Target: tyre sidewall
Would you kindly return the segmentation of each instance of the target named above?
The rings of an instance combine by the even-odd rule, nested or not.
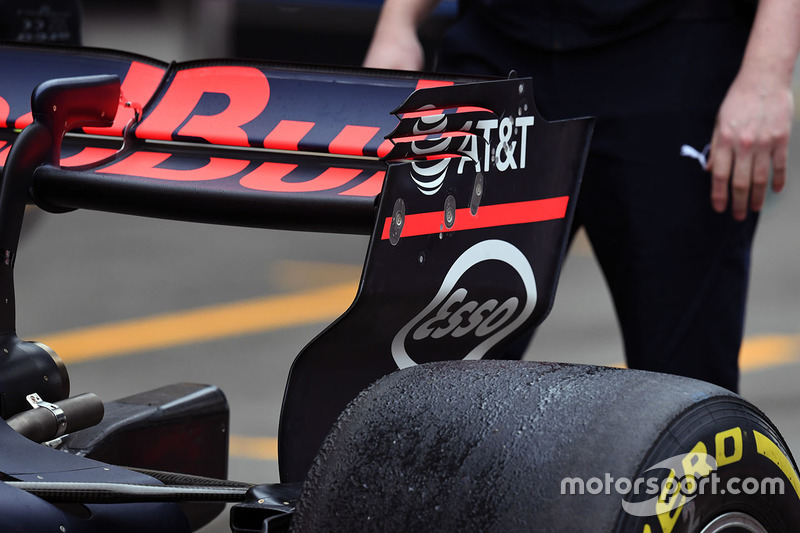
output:
[[[792,532],[800,520],[800,485],[795,464],[780,434],[764,415],[743,400],[728,397],[713,399],[699,404],[682,415],[665,431],[649,453],[635,479],[657,473],[661,487],[656,508],[660,514],[652,516],[633,516],[622,511],[619,532],[661,533],[699,532],[716,518],[727,513],[743,513],[757,520],[770,532]],[[685,469],[682,475],[674,470],[658,469],[649,471],[654,464],[680,455]],[[700,480],[695,487],[687,480],[684,492],[677,490],[680,479],[688,476]]]

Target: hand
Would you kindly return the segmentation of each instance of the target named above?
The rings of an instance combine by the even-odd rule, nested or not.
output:
[[[711,202],[715,211],[723,212],[728,205],[730,188],[730,204],[733,217],[737,220],[744,220],[749,210],[758,211],[763,207],[771,168],[772,172],[772,189],[779,193],[785,185],[789,138],[793,117],[793,101],[791,89],[782,83],[772,83],[766,77],[750,76],[740,73],[729,90],[719,110],[712,140],[708,169],[712,174]]]
[[[363,63],[363,67],[418,71],[423,70],[425,61],[423,48],[414,28],[393,27],[376,32],[371,43]]]

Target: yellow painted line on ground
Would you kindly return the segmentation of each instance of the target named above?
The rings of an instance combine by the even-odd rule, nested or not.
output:
[[[304,289],[331,285],[350,281],[357,283],[362,272],[362,267],[358,265],[296,260],[282,260],[273,264],[270,269],[270,278],[278,281],[281,287],[288,289]]]
[[[46,335],[37,339],[54,349],[66,363],[73,363],[118,356],[200,342],[332,320],[342,314],[353,300],[357,289],[357,283],[347,282],[325,287],[289,294],[236,302],[130,320]]]
[[[800,363],[800,335],[760,335],[748,337],[744,340],[740,354],[740,367],[743,371],[758,370],[764,368]]]
[[[800,363],[800,335],[774,335],[763,335],[751,336],[744,339],[740,352],[739,361],[740,369],[745,372]],[[609,366],[621,368],[625,368],[626,364],[618,362]]]
[[[275,437],[257,437],[237,435],[231,435],[229,442],[229,456],[233,458],[277,461],[278,457],[278,439]]]

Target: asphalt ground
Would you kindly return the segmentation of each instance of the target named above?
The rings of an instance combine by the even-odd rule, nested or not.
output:
[[[175,382],[215,383],[227,394],[231,410],[230,478],[255,482],[277,482],[276,433],[286,374],[293,359],[303,346],[346,308],[354,293],[367,246],[367,238],[197,225],[81,211],[67,214],[35,216],[26,231],[17,261],[18,331],[23,338],[47,342],[63,357],[69,367],[73,394],[91,391],[107,401]],[[800,135],[794,134],[788,186],[781,195],[771,197],[762,216],[755,247],[745,343],[742,352],[742,395],[760,408],[777,424],[795,454],[800,450],[800,414],[796,408],[800,395],[800,252],[800,211],[795,207],[800,201]],[[579,235],[565,263],[554,308],[527,355],[529,359],[612,365],[622,364],[622,348],[607,290],[586,242]],[[104,24],[104,31],[94,30],[89,15],[86,28],[87,44],[123,48],[165,59],[182,59],[169,42],[155,48],[135,44],[153,40],[135,32],[135,22]],[[219,519],[206,531],[226,531],[225,519]]]

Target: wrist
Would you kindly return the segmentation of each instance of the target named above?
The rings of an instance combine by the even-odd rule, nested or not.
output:
[[[738,76],[760,86],[786,87],[791,88],[794,68],[800,49],[800,5],[794,0],[761,0],[742,61]]]
[[[737,76],[736,80],[749,86],[768,87],[777,90],[791,89],[795,62],[794,57],[781,57],[774,55],[749,54],[744,57]]]
[[[409,1],[407,0],[385,0],[383,5],[378,23],[378,26],[392,26],[402,30],[403,32],[416,31],[428,15],[438,1],[428,0]]]

